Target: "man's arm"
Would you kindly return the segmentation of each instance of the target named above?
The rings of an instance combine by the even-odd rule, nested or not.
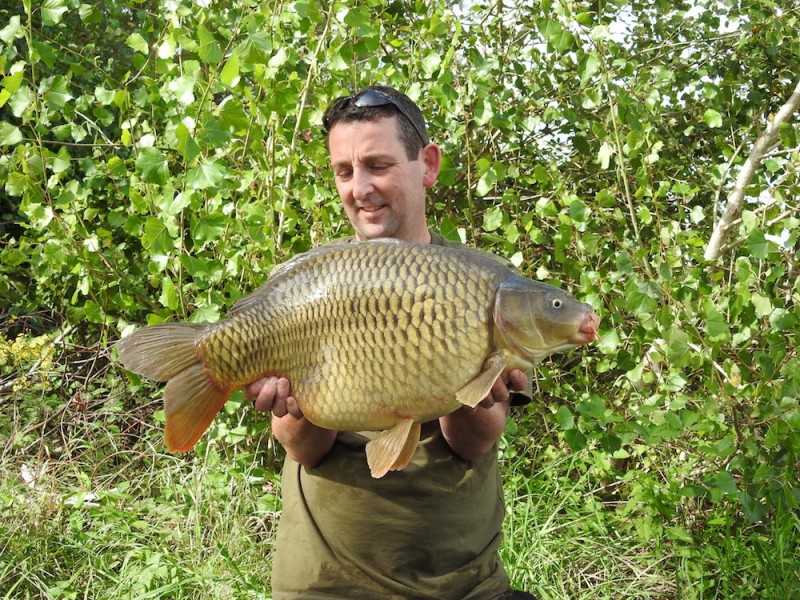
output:
[[[488,453],[497,441],[504,430],[509,410],[511,390],[519,391],[524,390],[527,385],[527,376],[520,370],[516,369],[508,372],[508,385],[500,377],[492,387],[490,395],[475,408],[464,407],[439,419],[440,426],[445,439],[457,456],[466,461],[472,461]]]
[[[285,378],[270,377],[258,380],[244,387],[244,398],[253,402],[256,409],[262,412],[273,412],[272,433],[285,449],[289,457],[307,468],[312,468],[318,465],[331,449],[337,435],[337,431],[320,428],[305,419],[290,391],[290,382]]]

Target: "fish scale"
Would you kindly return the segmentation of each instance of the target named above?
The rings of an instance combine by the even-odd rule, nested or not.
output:
[[[495,379],[512,368],[529,368],[548,354],[593,340],[599,320],[589,307],[556,288],[525,279],[490,255],[474,250],[385,240],[365,243],[333,244],[311,251],[278,267],[265,285],[237,303],[226,320],[206,325],[172,323],[142,328],[116,344],[121,362],[131,371],[168,383],[165,391],[166,439],[169,450],[190,450],[230,395],[238,388],[263,376],[287,377],[303,416],[321,427],[338,430],[383,430],[366,448],[373,475],[380,476],[407,463],[417,441],[407,444],[407,437],[420,434],[418,424],[447,414],[463,405],[476,406],[488,392]]]

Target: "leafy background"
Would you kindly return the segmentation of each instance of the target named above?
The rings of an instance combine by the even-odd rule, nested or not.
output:
[[[171,0],[25,1],[0,6],[0,185],[0,591],[6,598],[149,597],[268,598],[269,558],[279,501],[280,449],[271,441],[265,419],[234,398],[193,454],[171,456],[161,446],[160,391],[110,363],[112,342],[134,326],[171,320],[213,321],[266,278],[272,266],[329,238],[350,233],[329,176],[320,114],[332,99],[374,82],[390,83],[418,101],[446,158],[429,206],[431,225],[446,235],[509,257],[526,275],[570,289],[602,315],[601,340],[590,349],[542,366],[536,373],[537,402],[511,420],[501,448],[508,506],[504,559],[514,582],[546,598],[792,598],[800,593],[798,453],[800,449],[799,275],[800,147],[796,114],[785,121],[746,189],[746,203],[715,261],[703,257],[741,166],[799,81],[798,11],[792,2],[761,0],[670,2],[448,2]]]

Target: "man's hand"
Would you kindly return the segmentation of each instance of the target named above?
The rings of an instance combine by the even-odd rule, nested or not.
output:
[[[504,430],[509,410],[511,391],[523,391],[527,385],[527,376],[520,370],[516,369],[507,373],[508,383],[499,378],[492,387],[489,395],[474,408],[463,407],[439,419],[440,426],[445,439],[455,453],[464,460],[473,461],[488,453],[497,441]]]
[[[266,377],[246,385],[243,389],[245,399],[253,403],[254,407],[261,412],[272,412],[275,417],[282,417],[290,415],[297,419],[303,418],[303,413],[299,408],[295,399],[291,394],[291,386],[288,378]]]
[[[513,369],[507,374],[508,380],[506,383],[502,378],[498,378],[493,385],[487,398],[481,401],[478,406],[485,408],[489,408],[498,403],[505,404],[509,403],[510,397],[512,391],[522,391],[526,388],[528,380],[524,372],[518,369]]]
[[[314,468],[332,448],[338,432],[321,428],[306,420],[295,399],[291,394],[291,386],[288,378],[264,377],[243,387],[244,398],[252,402],[255,408],[262,412],[272,412],[272,431],[274,436],[284,447],[291,458],[308,468]]]

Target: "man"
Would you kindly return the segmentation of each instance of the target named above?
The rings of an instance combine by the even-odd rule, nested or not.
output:
[[[508,590],[508,579],[498,554],[504,510],[496,444],[505,426],[512,391],[525,389],[527,376],[517,369],[508,373],[508,384],[498,379],[488,396],[477,409],[462,408],[423,426],[420,444],[408,468],[375,480],[369,475],[363,448],[376,432],[338,432],[319,428],[303,418],[285,378],[264,378],[245,387],[245,395],[261,411],[271,411],[273,436],[284,446],[287,456],[282,475],[283,512],[278,528],[272,580],[274,600],[309,598],[373,599],[377,598],[479,600],[498,598],[533,598],[529,594]],[[387,86],[374,86],[334,101],[323,116],[337,190],[358,241],[387,237],[418,243],[454,244],[427,229],[425,206],[426,190],[434,184],[440,170],[441,149],[429,141],[421,111],[408,97]]]

